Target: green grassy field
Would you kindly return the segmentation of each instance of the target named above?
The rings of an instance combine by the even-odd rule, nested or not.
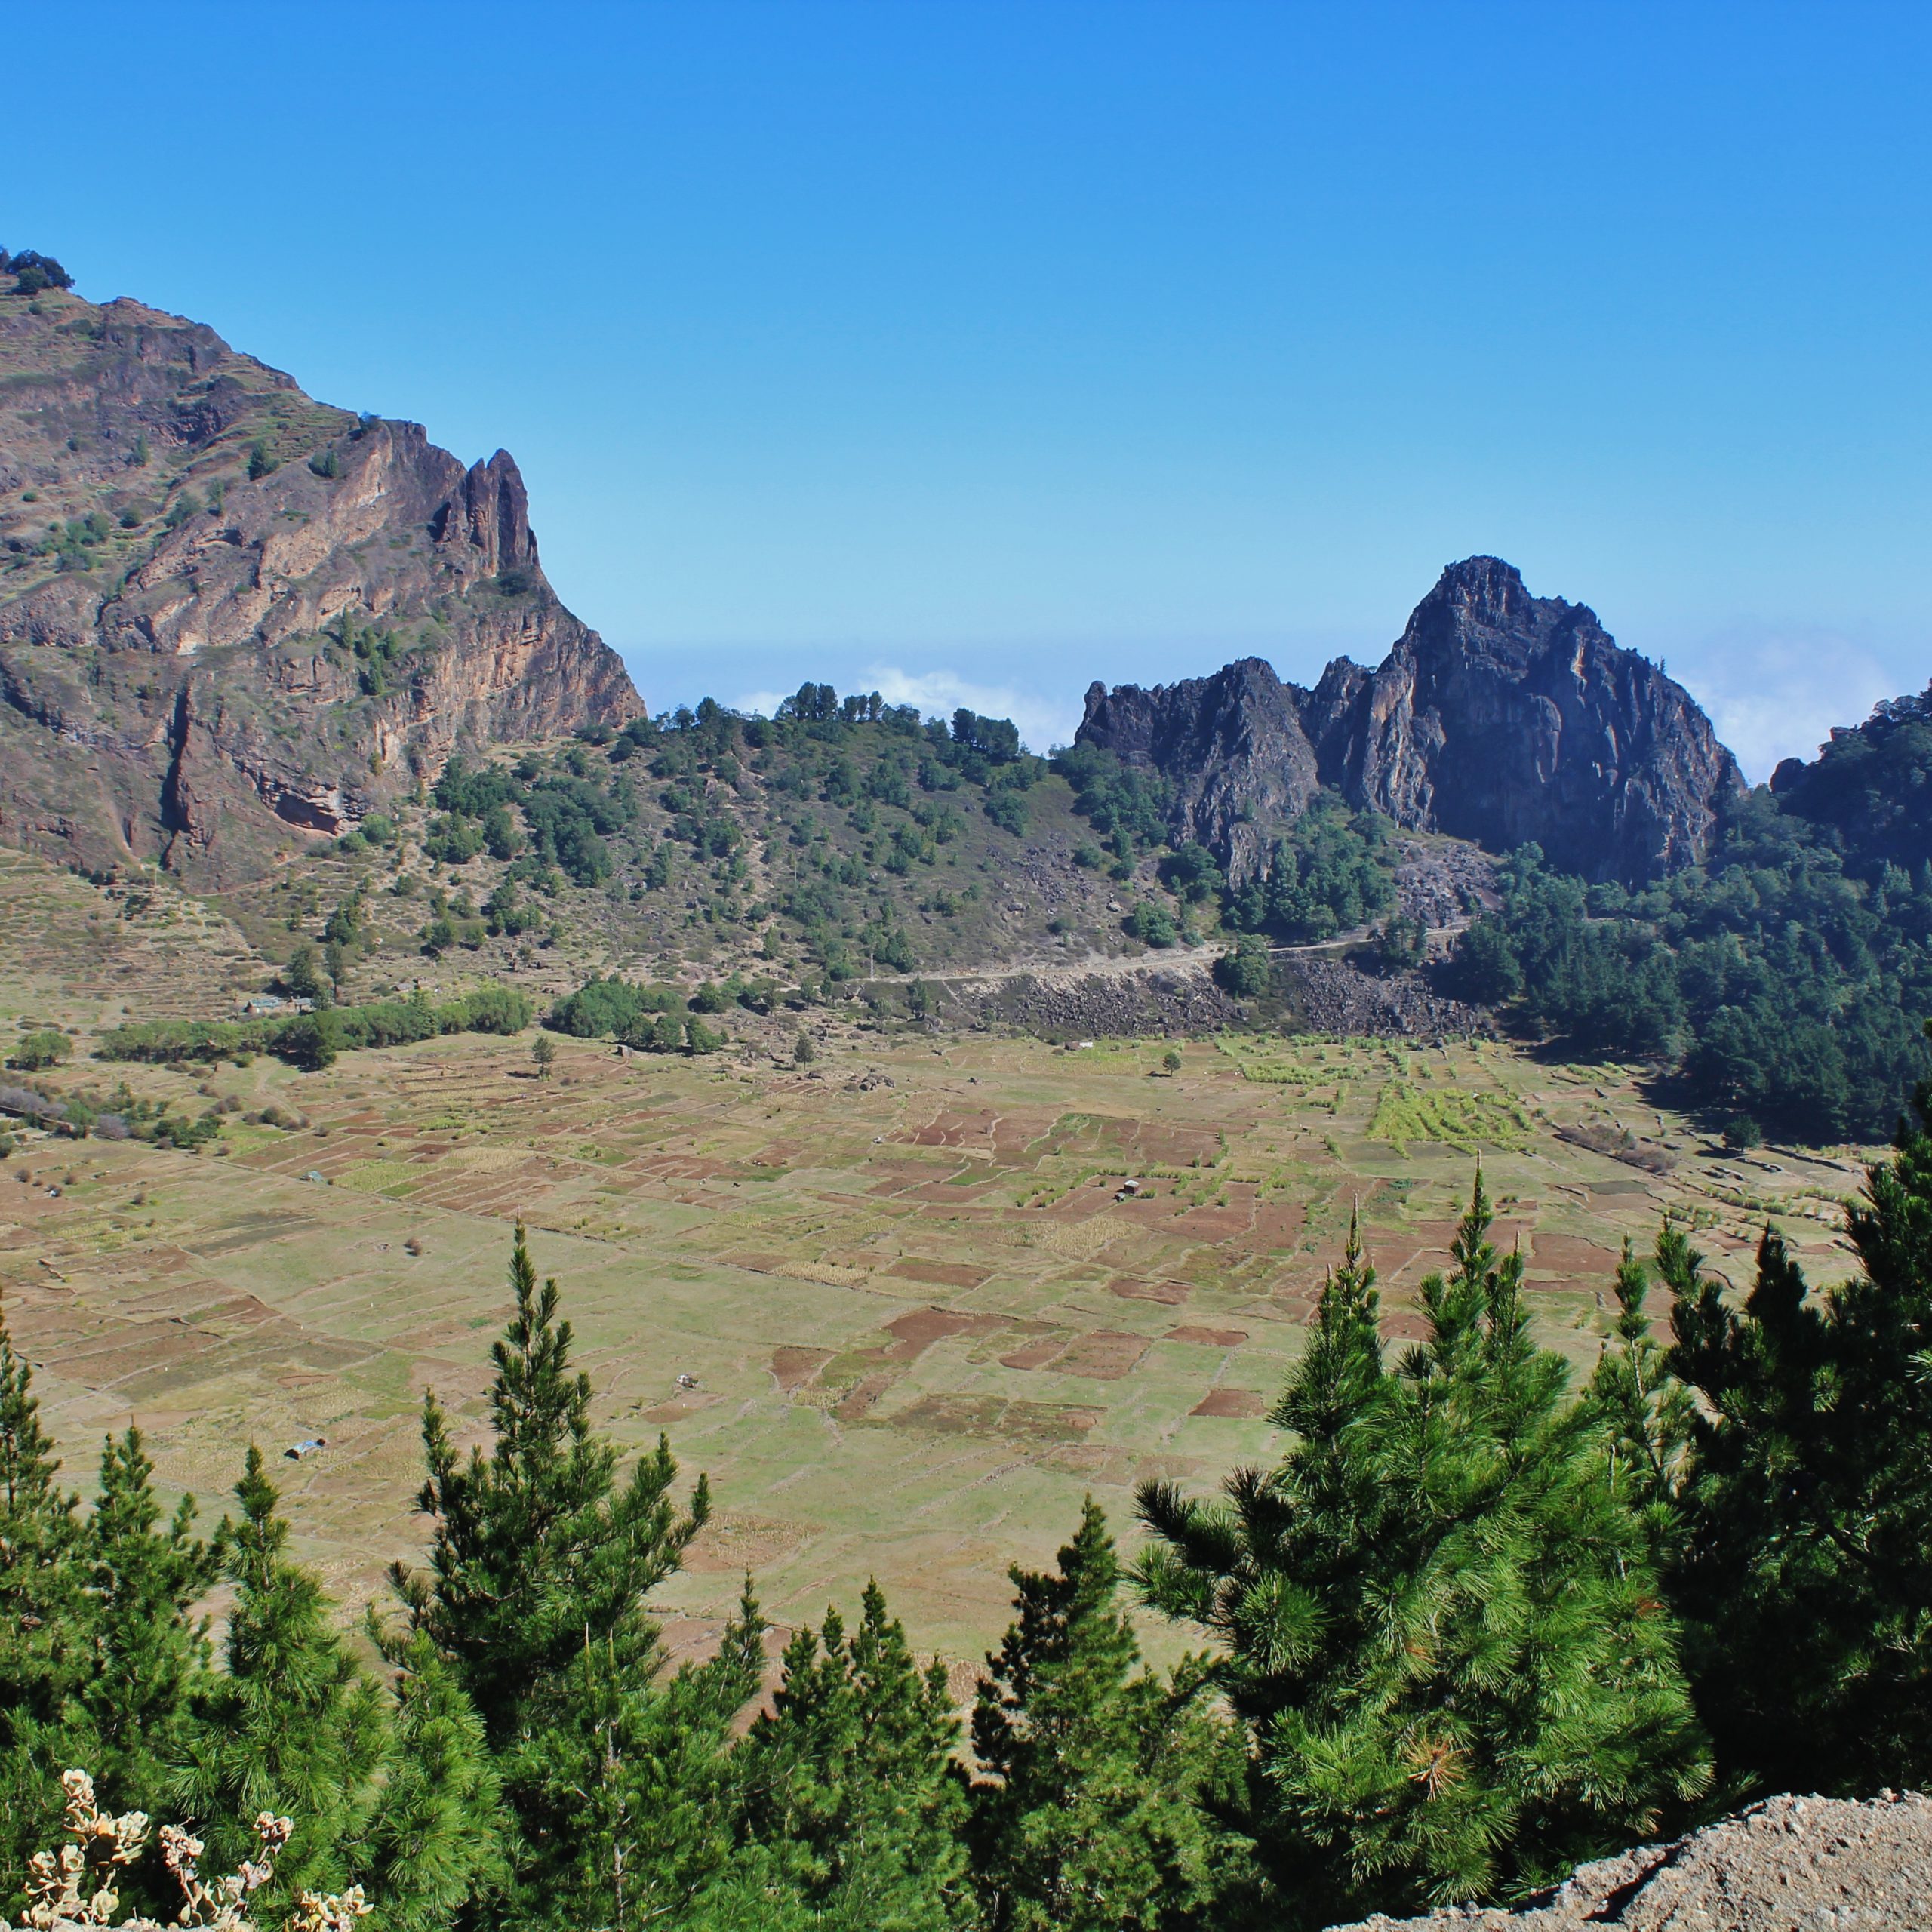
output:
[[[1666,1208],[1696,1223],[1713,1262],[1740,1277],[1767,1215],[1786,1229],[1819,1281],[1845,1268],[1830,1204],[1857,1183],[1847,1157],[1727,1156],[1641,1101],[1623,1069],[1545,1066],[1505,1047],[1232,1038],[1189,1043],[1177,1076],[1158,1075],[1164,1042],[1060,1051],[1035,1041],[870,1035],[826,1022],[818,1060],[798,1069],[752,1048],[695,1062],[617,1057],[608,1047],[560,1039],[552,1076],[536,1077],[529,1041],[460,1037],[344,1060],[314,1075],[265,1060],[206,1075],[125,1069],[137,1092],[287,1109],[301,1128],[231,1123],[215,1147],[186,1155],[133,1142],[26,1138],[0,1177],[0,1292],[78,1481],[103,1432],[138,1422],[168,1481],[217,1512],[245,1447],[326,1438],[320,1454],[280,1465],[302,1547],[352,1606],[378,1592],[384,1564],[419,1549],[417,1407],[426,1387],[478,1428],[514,1219],[528,1221],[539,1268],[558,1277],[608,1424],[629,1443],[668,1432],[688,1472],[710,1472],[718,1515],[663,1598],[679,1642],[701,1642],[752,1570],[768,1614],[789,1624],[880,1578],[921,1647],[971,1658],[1004,1622],[1007,1563],[1048,1556],[1091,1491],[1125,1529],[1134,1484],[1155,1475],[1204,1488],[1275,1445],[1264,1411],[1296,1353],[1352,1211],[1361,1215],[1392,1340],[1417,1335],[1417,1284],[1441,1260],[1479,1155],[1499,1207],[1501,1238],[1523,1241],[1539,1328],[1581,1367],[1595,1358],[1621,1239],[1647,1247]],[[28,958],[24,888],[0,906],[19,923],[0,958],[0,1024],[29,1017],[94,1026],[146,991],[114,973],[49,974],[53,940]],[[138,955],[158,985],[222,972],[228,941],[215,926],[142,934]],[[1663,1174],[1592,1149],[1625,1133]],[[81,1063],[58,1078],[106,1084],[124,1072]]]

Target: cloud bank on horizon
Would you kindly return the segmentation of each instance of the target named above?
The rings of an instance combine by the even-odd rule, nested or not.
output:
[[[1721,741],[1731,749],[1750,782],[1763,783],[1784,758],[1814,758],[1834,728],[1863,723],[1879,700],[1905,694],[1893,673],[1871,652],[1839,635],[1799,633],[1720,641],[1680,669],[1679,679],[1709,715]]]

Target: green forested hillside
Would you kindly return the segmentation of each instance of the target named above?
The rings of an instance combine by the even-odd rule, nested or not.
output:
[[[268,887],[238,891],[226,903],[264,946],[288,954],[306,943],[326,952],[317,962],[360,992],[429,970],[435,960],[507,973],[550,959],[721,977],[732,971],[826,988],[866,977],[1118,950],[1129,943],[1125,923],[1140,897],[1172,903],[1152,860],[1103,871],[1070,786],[1041,759],[1021,752],[1012,724],[962,712],[946,723],[809,685],[772,720],[743,718],[711,703],[557,746],[453,758],[438,780]]]
[[[1656,1059],[1678,1070],[1691,1103],[1728,1117],[1743,1138],[1766,1132],[1806,1141],[1887,1136],[1915,1084],[1932,1066],[1921,1025],[1932,1010],[1932,858],[1922,847],[1909,867],[1888,857],[1895,820],[1878,837],[1862,808],[1842,830],[1833,820],[1807,817],[1761,789],[1732,808],[1709,861],[1635,894],[1614,885],[1589,887],[1548,872],[1533,847],[1506,866],[1502,908],[1476,922],[1457,944],[1453,978],[1466,997],[1503,1003],[1522,1026],[1558,1038],[1567,1052]]]
[[[1850,869],[1871,877],[1888,865],[1915,872],[1932,853],[1932,689],[1927,694],[1881,703],[1863,726],[1835,731],[1815,761],[1807,765],[1788,760],[1773,776],[1772,790],[1784,808],[1820,829],[1844,854]]]
[[[454,756],[436,782],[267,884],[238,888],[223,902],[265,951],[292,962],[290,990],[310,992],[318,982],[356,999],[452,968],[582,980],[585,968],[644,978],[730,978],[836,998],[855,982],[969,968],[1070,962],[1250,932],[1288,942],[1321,940],[1386,915],[1395,904],[1393,849],[1382,823],[1323,798],[1278,849],[1273,875],[1235,893],[1200,846],[1170,847],[1160,782],[1084,747],[1043,758],[1022,751],[1012,723],[959,710],[947,721],[808,684],[771,719],[743,717],[712,702],[556,745]]]

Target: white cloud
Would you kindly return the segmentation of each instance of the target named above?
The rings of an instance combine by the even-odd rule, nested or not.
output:
[[[1895,678],[1872,653],[1835,635],[1787,633],[1726,640],[1683,672],[1682,681],[1709,712],[1721,740],[1736,754],[1749,780],[1762,782],[1780,759],[1791,755],[1810,760],[1833,726],[1860,724],[1879,699],[1899,695]]]
[[[1018,728],[1023,742],[1030,751],[1043,753],[1051,746],[1070,743],[1083,712],[1080,699],[1069,693],[1046,698],[1010,685],[981,685],[946,669],[911,675],[895,666],[874,664],[866,672],[867,682],[891,703],[915,705],[926,714],[946,716],[961,706],[989,717],[1011,718]]]
[[[1042,754],[1051,746],[1070,743],[1083,712],[1079,699],[1044,698],[1009,684],[977,684],[948,669],[910,673],[894,666],[875,664],[869,666],[854,690],[876,690],[889,704],[916,706],[924,715],[948,718],[961,706],[987,716],[1009,718],[1015,723],[1026,748]],[[745,713],[771,716],[791,693],[761,690],[746,693],[736,700],[734,708]]]

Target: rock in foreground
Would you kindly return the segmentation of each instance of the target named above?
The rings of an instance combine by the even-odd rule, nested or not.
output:
[[[1623,1927],[1637,1932],[1926,1932],[1932,1927],[1932,1799],[1920,1794],[1887,1795],[1866,1802],[1780,1796],[1675,1842],[1642,1847],[1582,1868],[1559,1889],[1517,1909],[1458,1907],[1404,1921],[1378,1916],[1336,1932],[1410,1932],[1454,1927],[1468,1932],[1577,1932],[1586,1927]]]

